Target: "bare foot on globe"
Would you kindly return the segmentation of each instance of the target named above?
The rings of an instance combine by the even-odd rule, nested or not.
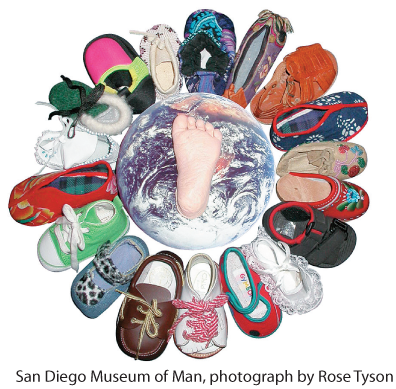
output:
[[[173,143],[178,173],[177,184],[177,204],[179,212],[187,218],[191,219],[196,218],[203,214],[207,206],[212,179],[215,168],[220,155],[222,135],[220,131],[214,128],[212,124],[206,123],[200,119],[197,120],[184,114],[179,114],[173,122],[172,133]]]

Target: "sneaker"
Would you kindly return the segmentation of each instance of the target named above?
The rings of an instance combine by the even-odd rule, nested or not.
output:
[[[130,284],[127,292],[120,291],[125,297],[120,309],[118,316],[116,330],[116,337],[118,345],[125,354],[136,359],[151,360],[158,358],[164,351],[167,345],[168,332],[177,318],[177,309],[173,306],[172,301],[181,297],[183,282],[183,263],[177,255],[168,251],[164,251],[146,258],[137,271]]]
[[[249,268],[245,258],[239,249],[230,247],[226,250],[221,257],[220,262],[220,275],[222,287],[229,298],[228,304],[233,317],[240,330],[249,336],[256,338],[261,338],[269,336],[279,328],[282,318],[282,313],[279,306],[275,305],[272,300],[264,285],[261,281],[259,275]]]
[[[73,208],[79,208],[100,199],[111,200],[117,195],[116,179],[110,166],[107,162],[101,161],[90,164],[72,168],[64,171],[29,177],[15,186],[10,195],[9,206],[10,213],[14,220],[22,224],[30,226],[36,226],[48,223],[53,222],[62,216],[62,208],[64,204],[68,204]]]
[[[41,264],[48,270],[55,272],[63,271],[71,268],[78,272],[79,262],[95,255],[99,246],[107,241],[113,242],[126,234],[129,229],[129,220],[123,209],[120,199],[116,197],[113,202],[106,200],[101,200],[91,203],[84,207],[78,209],[74,209],[66,203],[63,207],[63,212],[64,216],[60,217],[41,237],[38,243],[38,256]]]
[[[291,254],[289,246],[285,243],[281,241],[276,243],[265,231],[263,227],[259,227],[258,237],[250,244],[242,246],[242,251],[250,268],[259,275],[266,288],[275,304],[279,305],[280,309],[289,314],[304,314],[313,310],[321,303],[323,295],[323,290],[319,275],[316,271],[309,267],[306,259],[301,256],[296,256]]]
[[[128,288],[129,284],[137,269],[149,254],[148,249],[144,241],[137,237],[133,236],[125,236],[112,243],[107,241],[98,247],[95,257],[74,279],[71,289],[72,300],[84,315],[90,318],[95,318],[102,314],[120,295],[119,291],[125,292]]]
[[[219,275],[219,267],[207,254],[196,254],[190,260],[187,265],[184,275],[184,285],[182,291],[181,299],[172,301],[174,306],[178,309],[178,318],[169,332],[169,340],[174,334],[174,341],[179,350],[190,357],[201,359],[210,357],[216,354],[226,347],[227,339],[227,321],[224,306],[228,300],[228,296],[222,293]]]

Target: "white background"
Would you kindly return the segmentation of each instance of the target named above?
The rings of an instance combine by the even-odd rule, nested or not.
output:
[[[395,350],[394,282],[396,274],[394,176],[396,140],[394,123],[395,103],[394,29],[393,24],[395,5],[383,6],[385,2],[317,1],[179,1],[69,1],[64,2],[48,1],[21,1],[3,4],[1,23],[1,76],[2,186],[0,207],[2,226],[1,253],[1,352],[2,358],[0,381],[4,388],[25,387],[70,387],[67,383],[42,384],[45,370],[89,375],[91,370],[113,373],[151,373],[152,383],[155,374],[168,369],[208,375],[215,372],[280,373],[287,370],[294,375],[293,385],[304,387],[304,383],[296,384],[297,370],[316,375],[312,387],[322,387],[317,381],[318,370],[351,374],[357,368],[366,373],[392,373],[396,381]],[[34,105],[37,100],[47,101],[50,88],[60,81],[61,74],[93,86],[83,65],[83,51],[86,44],[99,34],[112,33],[127,38],[138,52],[140,37],[129,35],[129,29],[146,30],[159,23],[167,23],[175,29],[182,41],[185,22],[190,13],[200,8],[210,8],[228,15],[234,22],[238,45],[260,11],[266,8],[289,18],[294,30],[265,82],[269,81],[275,68],[284,56],[300,46],[318,42],[336,56],[339,67],[338,77],[329,92],[354,91],[368,100],[369,122],[363,131],[353,140],[367,148],[369,162],[366,172],[351,180],[369,192],[371,204],[367,214],[351,223],[358,236],[356,250],[345,263],[335,269],[319,269],[324,287],[324,301],[314,312],[301,316],[283,316],[282,325],[275,334],[265,339],[253,339],[240,332],[229,313],[229,335],[227,348],[213,358],[200,361],[189,358],[178,351],[172,341],[161,358],[150,362],[134,361],[119,350],[115,337],[115,325],[121,298],[99,318],[91,320],[82,315],[70,299],[70,286],[75,276],[74,272],[51,273],[41,266],[36,255],[37,241],[47,227],[26,227],[13,221],[7,210],[9,195],[15,185],[40,170],[34,159],[34,146],[39,135],[46,129],[60,130],[58,120],[48,121],[49,109]],[[144,238],[152,254],[167,248],[151,239],[132,223],[129,234]],[[43,375],[41,384],[16,383],[16,370]],[[232,245],[238,246],[254,239],[258,224]],[[195,251],[175,250],[186,264]],[[205,251],[217,262],[225,247]],[[349,388],[361,387],[353,374],[351,383],[338,386]],[[365,387],[393,387],[385,384],[369,384]],[[253,384],[233,384],[233,387],[251,387]],[[279,202],[274,192],[270,204]],[[275,162],[282,154],[274,149]],[[185,385],[168,382],[169,387]],[[117,384],[125,387],[143,384]],[[95,385],[85,382],[78,387]],[[187,387],[202,387],[201,383]],[[123,135],[114,138],[121,142]]]

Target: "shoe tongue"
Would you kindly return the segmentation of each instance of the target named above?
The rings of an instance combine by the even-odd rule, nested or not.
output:
[[[319,150],[315,151],[311,151],[307,153],[307,157],[310,164],[315,165],[313,166],[321,167],[323,163],[323,160],[329,160],[330,158],[330,154],[328,150]]]
[[[96,207],[94,206],[93,208],[92,206],[86,214],[85,219],[86,222],[97,224],[102,222],[98,216]]]
[[[103,202],[98,202],[93,206],[88,209],[83,220],[86,222],[96,224],[101,224],[105,223],[111,219],[113,217],[114,213],[114,209],[111,204],[110,202],[106,202],[102,201]]]
[[[169,301],[171,300],[171,295],[168,289],[164,288],[163,287],[151,284],[150,284],[141,283],[136,285],[136,289],[139,293],[141,297],[149,303],[154,299],[156,299],[158,303]]]

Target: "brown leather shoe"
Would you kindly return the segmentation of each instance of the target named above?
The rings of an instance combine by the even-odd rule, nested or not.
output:
[[[323,49],[320,44],[312,44],[314,45],[300,47],[294,52],[286,56],[276,69],[270,82],[260,91],[253,98],[250,105],[252,114],[256,117],[257,120],[265,124],[270,124],[277,113],[285,108],[312,101],[320,97],[330,88],[336,77],[338,69],[337,62],[333,54],[328,51]]]
[[[117,342],[121,350],[129,356],[143,360],[153,360],[160,356],[167,346],[168,331],[172,326],[177,317],[177,310],[172,304],[173,299],[180,299],[183,283],[183,264],[181,259],[174,253],[167,251],[162,251],[157,254],[146,258],[142,263],[132,280],[128,290],[125,294],[125,298],[121,306],[118,317],[116,331]]]

